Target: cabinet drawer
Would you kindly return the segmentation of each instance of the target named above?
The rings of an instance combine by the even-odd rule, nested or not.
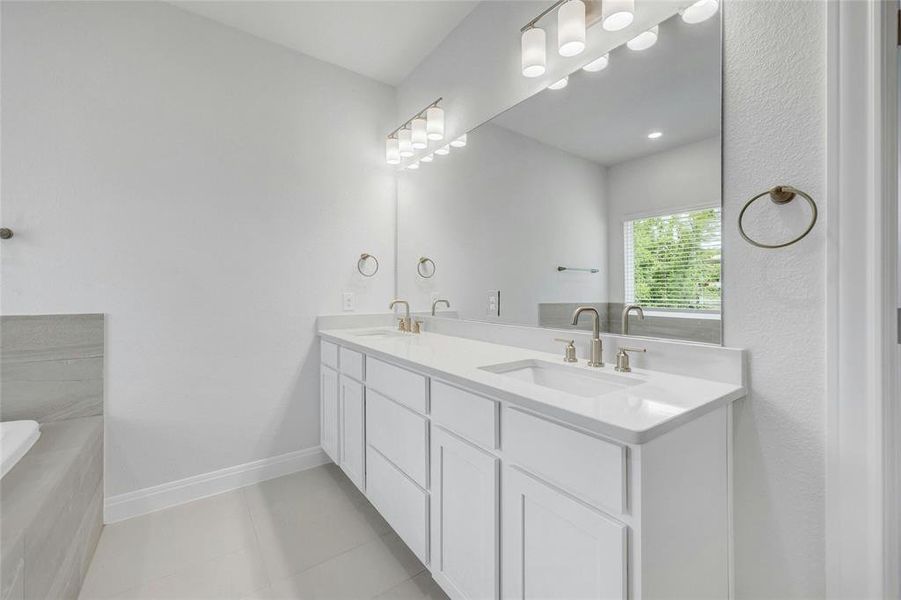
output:
[[[340,372],[359,381],[363,381],[364,375],[364,359],[363,354],[340,346],[339,352],[340,360]]]
[[[425,415],[426,407],[427,380],[424,376],[370,357],[367,362],[367,386],[384,395]]]
[[[406,477],[377,451],[369,451],[367,455],[367,497],[398,535],[424,564],[428,564],[428,540],[429,500],[428,493],[418,487]]]
[[[626,509],[626,448],[512,408],[504,411],[504,425],[503,448],[505,457],[549,482],[597,506],[616,513],[623,513]]]
[[[485,448],[493,450],[498,447],[498,416],[499,404],[492,400],[434,380],[431,383],[431,417],[434,422],[459,435]]]
[[[368,444],[378,450],[420,486],[427,488],[428,456],[428,423],[427,419],[371,390],[367,390],[366,413],[366,435]]]
[[[336,369],[338,368],[338,346],[321,338],[320,340],[320,346],[321,362],[330,367]]]

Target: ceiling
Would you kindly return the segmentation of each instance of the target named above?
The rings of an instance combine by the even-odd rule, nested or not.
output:
[[[721,73],[720,20],[718,16],[700,24],[688,25],[676,16],[660,24],[658,41],[652,48],[638,52],[622,47],[612,51],[607,69],[594,73],[578,71],[570,76],[569,85],[561,90],[544,90],[494,118],[491,122],[605,166],[614,164],[718,135],[721,122]],[[647,133],[660,130],[664,135],[656,140],[647,139]]]
[[[404,1],[332,1],[170,0],[171,4],[188,11],[391,85],[398,85],[478,4],[478,0]]]

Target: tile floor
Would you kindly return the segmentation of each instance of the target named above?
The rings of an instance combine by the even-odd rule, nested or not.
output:
[[[421,564],[362,495],[336,466],[328,465],[104,527],[80,595],[80,600],[145,599],[189,600],[198,599],[326,599],[435,600],[447,598]]]

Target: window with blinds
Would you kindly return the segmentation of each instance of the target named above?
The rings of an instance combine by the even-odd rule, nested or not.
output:
[[[639,304],[643,307],[677,311],[695,311],[719,314],[721,309],[721,210],[717,207],[637,219],[624,222],[625,280],[625,302]]]

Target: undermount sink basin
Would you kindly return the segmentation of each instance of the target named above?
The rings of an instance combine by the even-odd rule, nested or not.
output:
[[[396,330],[383,329],[367,331],[353,333],[354,337],[366,337],[370,338],[389,337],[404,337],[410,334]]]
[[[626,376],[599,370],[589,370],[538,360],[523,360],[514,362],[483,366],[480,369],[536,385],[583,397],[595,397],[643,383],[642,378],[635,376]]]

